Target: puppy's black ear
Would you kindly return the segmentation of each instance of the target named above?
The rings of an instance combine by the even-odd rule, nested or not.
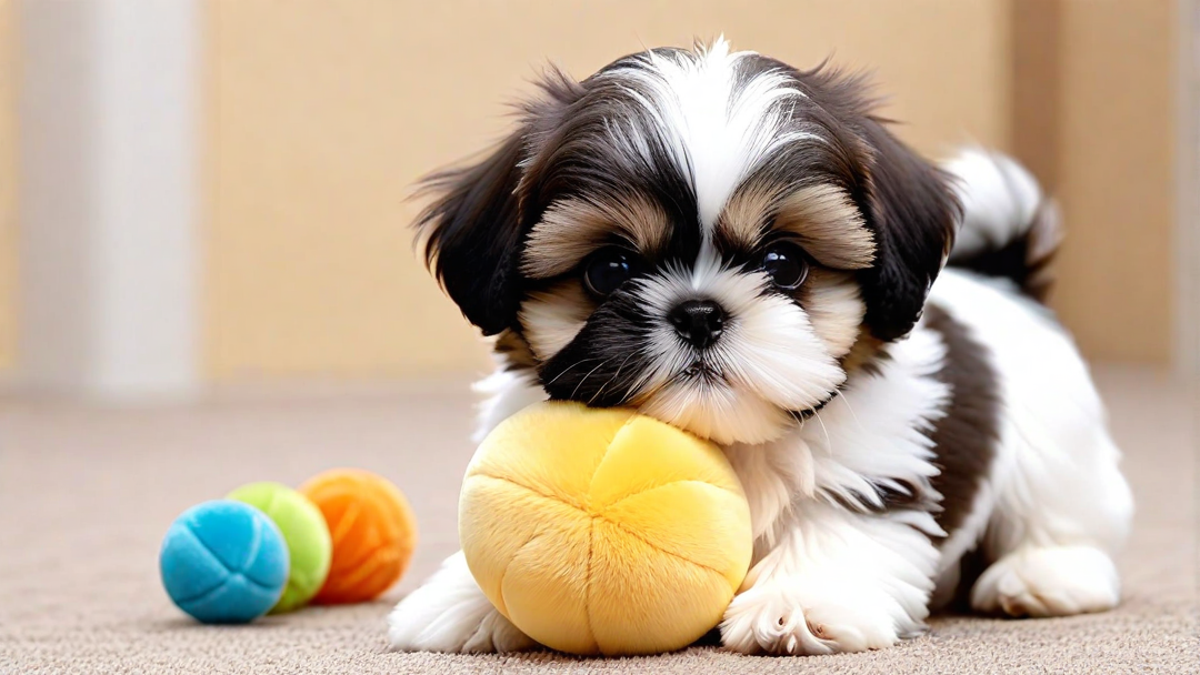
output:
[[[565,109],[584,94],[581,85],[552,65],[535,84],[540,94],[518,105],[520,128],[480,161],[430,175],[422,181],[422,193],[436,194],[436,198],[418,217],[415,225],[424,241],[424,254],[427,265],[466,318],[489,336],[516,325],[522,294],[519,261],[526,225],[522,207],[523,163],[532,158],[549,133],[560,125]]]
[[[942,267],[954,240],[960,208],[946,177],[938,169],[900,142],[878,122],[872,119],[865,124],[864,132],[873,156],[867,166],[867,217],[876,237],[876,258],[874,266],[862,272],[863,290],[866,307],[866,324],[874,336],[885,341],[894,340],[909,333],[921,315],[929,289]]]
[[[521,232],[517,189],[520,177],[519,164],[523,157],[526,131],[524,127],[507,139],[489,155],[478,163],[433,174],[423,181],[422,190],[439,195],[420,215],[415,224],[424,240],[426,263],[466,318],[486,335],[498,333],[514,324],[520,300],[516,276]]]

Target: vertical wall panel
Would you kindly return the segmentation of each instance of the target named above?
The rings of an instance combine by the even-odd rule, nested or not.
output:
[[[1053,303],[1087,355],[1112,360],[1168,363],[1173,335],[1175,191],[1176,113],[1176,2],[1172,0],[1071,0],[1062,3],[1060,27],[1057,174],[1054,181],[1067,223],[1068,238],[1059,261],[1059,283]]]
[[[11,369],[15,356],[16,326],[16,206],[15,202],[16,186],[16,67],[15,60],[16,50],[15,9],[13,0],[0,0],[0,374]]]

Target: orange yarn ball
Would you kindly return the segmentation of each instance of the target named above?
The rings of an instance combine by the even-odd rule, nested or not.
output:
[[[333,550],[331,568],[324,584],[313,599],[313,603],[330,604],[361,602],[373,599],[391,587],[403,574],[411,560],[417,537],[416,522],[410,506],[401,492],[390,481],[370,472],[353,469],[334,469],[315,476],[300,487],[299,491],[315,503],[326,519],[332,538]]]

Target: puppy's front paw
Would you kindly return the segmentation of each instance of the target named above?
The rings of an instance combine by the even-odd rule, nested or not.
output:
[[[726,611],[720,627],[722,643],[728,649],[746,654],[823,654],[835,651],[834,645],[830,644],[824,626],[809,624],[797,598],[784,590],[768,586],[753,587],[736,596]]]
[[[870,611],[850,611],[831,600],[804,596],[794,588],[772,583],[755,586],[738,595],[727,610],[721,625],[722,644],[727,648],[744,654],[809,655],[862,651],[890,646],[900,638],[885,611],[873,616]]]
[[[430,581],[402,600],[389,616],[389,642],[394,649],[402,651],[428,651],[454,653],[482,653],[519,651],[533,647],[535,643],[521,632],[493,607],[471,576],[460,553],[448,559]]]

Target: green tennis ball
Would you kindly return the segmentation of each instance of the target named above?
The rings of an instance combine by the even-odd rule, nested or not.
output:
[[[284,485],[272,482],[259,482],[242,486],[230,494],[228,498],[254,506],[270,517],[282,533],[290,554],[290,569],[286,588],[277,604],[271,609],[271,613],[287,612],[304,606],[321,588],[330,570],[333,549],[330,532],[321,511],[307,497]]]

